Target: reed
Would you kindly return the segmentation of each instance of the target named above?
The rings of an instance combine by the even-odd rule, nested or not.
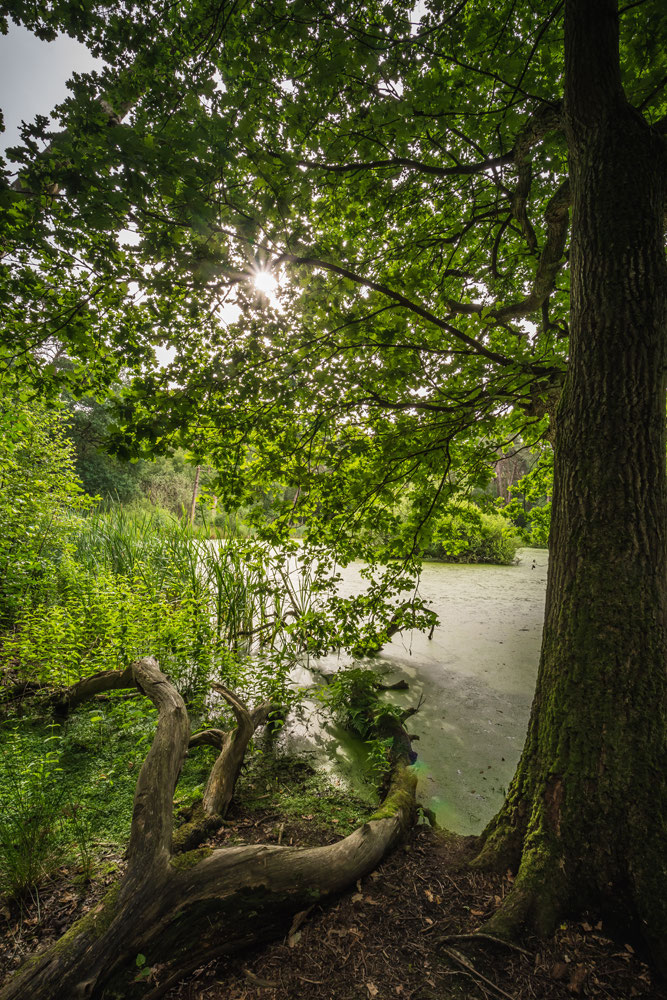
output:
[[[148,652],[155,654],[188,699],[205,704],[211,680],[222,680],[247,690],[277,694],[276,684],[285,692],[287,673],[304,647],[304,629],[295,625],[311,614],[314,602],[312,564],[295,560],[294,551],[277,551],[252,538],[232,536],[219,540],[204,538],[186,522],[169,516],[129,511],[121,507],[75,519],[71,527],[69,552],[54,567],[49,600],[23,610],[1,656],[17,658],[25,672],[47,683],[67,684],[95,670],[119,668]]]

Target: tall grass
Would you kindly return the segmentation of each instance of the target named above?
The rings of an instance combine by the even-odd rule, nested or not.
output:
[[[97,670],[119,668],[148,653],[154,654],[191,702],[203,704],[214,678],[260,695],[286,693],[286,675],[303,643],[292,636],[294,622],[306,614],[312,601],[311,578],[307,567],[296,569],[293,557],[249,538],[204,539],[185,521],[118,508],[77,519],[69,547],[54,567],[47,599],[20,612],[12,634],[6,637],[1,657],[19,662],[22,672],[51,684],[66,685]]]
[[[74,559],[90,573],[109,572],[116,576],[139,580],[152,596],[187,597],[207,603],[216,642],[235,650],[250,652],[259,644],[266,646],[268,626],[275,624],[270,644],[274,644],[286,611],[302,611],[308,602],[308,573],[299,572],[299,583],[295,586],[286,567],[286,557],[247,537],[228,536],[220,540],[206,539],[186,521],[147,515],[133,515],[120,508],[87,519],[78,535]]]

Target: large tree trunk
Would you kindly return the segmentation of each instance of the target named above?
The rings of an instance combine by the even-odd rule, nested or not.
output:
[[[371,819],[343,840],[328,846],[308,849],[267,845],[244,846],[214,850],[208,847],[175,855],[172,840],[174,790],[187,748],[206,743],[220,748],[204,798],[204,814],[194,833],[206,832],[212,813],[222,814],[229,804],[242,756],[256,726],[264,722],[274,706],[264,705],[252,712],[220,684],[215,687],[233,706],[239,726],[233,735],[210,729],[191,737],[187,712],[182,698],[150,656],[122,672],[109,671],[81,682],[68,691],[63,703],[72,705],[103,690],[135,685],[153,701],[159,712],[157,732],[139,776],[135,793],[126,876],[108,895],[54,945],[27,962],[0,992],[0,1000],[100,1000],[107,997],[156,997],[187,972],[210,959],[287,931],[292,915],[345,888],[373,869],[414,820],[416,778],[409,770],[409,740],[399,732],[392,783],[383,806]],[[142,954],[160,984],[147,993],[145,982],[135,986],[138,954]]]
[[[546,614],[541,661],[526,745],[503,809],[487,829],[479,864],[519,864],[515,889],[493,921],[493,931],[508,933],[525,920],[548,932],[564,911],[603,904],[637,923],[663,971],[667,965],[666,701],[667,515],[665,472],[665,337],[667,329],[667,278],[662,233],[665,192],[665,153],[662,141],[626,102],[621,85],[618,54],[618,20],[613,0],[569,0],[566,9],[566,118],[573,203],[571,270],[571,359],[555,426],[555,475]]]

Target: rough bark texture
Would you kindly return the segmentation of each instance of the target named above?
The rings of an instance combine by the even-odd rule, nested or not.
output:
[[[256,725],[247,707],[234,695],[220,684],[212,684],[213,688],[225,698],[232,708],[238,725],[235,730],[223,736],[219,755],[210,773],[203,799],[204,812],[210,816],[224,816],[231,802],[234,790],[243,761],[247,747],[256,729]]]
[[[568,137],[573,204],[571,338],[571,360],[555,423],[555,474],[546,615],[540,667],[526,745],[504,807],[488,828],[478,864],[519,865],[514,891],[489,927],[505,935],[527,920],[548,933],[564,911],[600,904],[637,923],[662,971],[667,968],[667,832],[666,740],[667,506],[665,474],[665,338],[667,330],[667,275],[661,229],[665,191],[664,143],[626,102],[620,82],[617,17],[613,0],[571,1],[566,8],[566,93],[564,118]]]
[[[212,684],[233,708],[238,724],[237,728],[230,732],[214,729],[203,730],[192,735],[189,741],[189,749],[208,744],[218,750],[219,754],[211,770],[202,801],[195,804],[186,815],[186,819],[174,833],[174,849],[181,852],[196,848],[213,832],[219,828],[232,800],[241,768],[248,745],[257,728],[266,724],[270,716],[277,717],[283,710],[278,704],[267,702],[250,711],[234,694],[220,684]]]
[[[83,679],[52,698],[54,710],[58,715],[65,716],[83,702],[96,695],[105,693],[110,690],[119,690],[134,686],[133,668],[129,667],[122,671],[118,670],[104,671]]]
[[[325,847],[308,849],[257,845],[214,850],[207,848],[174,855],[172,848],[173,794],[184,756],[191,742],[188,718],[183,699],[149,656],[125,672],[108,672],[87,688],[92,693],[113,687],[137,685],[158,707],[158,724],[154,741],[139,776],[135,795],[126,874],[122,881],[57,943],[26,963],[0,993],[0,1000],[95,1000],[155,996],[201,962],[282,933],[292,915],[333,893],[339,892],[373,869],[414,820],[416,779],[408,769],[409,741],[399,741],[392,782],[383,805],[369,821],[341,841]],[[235,767],[240,746],[274,706],[265,705],[251,713],[226,689],[223,696],[235,704],[237,719],[243,722],[242,733],[236,744],[223,733],[210,731],[193,742],[211,742],[222,747],[220,758]],[[138,953],[145,955],[149,967],[160,966],[159,987],[147,995],[145,984],[134,985]],[[225,809],[230,782],[215,780],[212,785],[209,806],[218,801]]]

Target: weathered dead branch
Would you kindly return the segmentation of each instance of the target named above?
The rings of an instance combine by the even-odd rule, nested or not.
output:
[[[182,697],[150,656],[122,672],[109,672],[70,688],[69,706],[104,689],[136,685],[158,708],[157,732],[136,784],[126,876],[92,911],[74,925],[60,941],[26,963],[0,993],[0,1000],[61,1000],[94,1000],[121,995],[130,999],[135,992],[136,954],[143,953],[152,969],[156,995],[193,965],[282,933],[292,915],[349,886],[373,869],[414,820],[416,779],[408,769],[410,744],[406,736],[397,742],[393,775],[386,799],[376,814],[349,836],[329,846],[308,849],[271,845],[253,845],[214,850],[206,848],[179,855],[172,848],[173,793],[188,746],[208,743],[220,748],[207,790],[209,809],[226,808],[230,785],[229,775],[239,764],[255,729],[276,706],[263,705],[252,712],[226,688],[217,688],[234,711],[239,726],[231,734],[212,729],[191,737],[187,713]]]
[[[58,715],[65,716],[83,702],[97,695],[113,690],[121,690],[135,686],[135,677],[132,665],[123,670],[111,670],[99,672],[76,683],[63,691],[55,693],[51,700]]]
[[[238,777],[248,745],[257,727],[266,721],[271,711],[277,707],[268,703],[251,712],[239,698],[221,684],[213,682],[212,687],[227,701],[235,715],[237,723],[236,729],[223,734],[220,743],[220,753],[211,770],[203,798],[203,811],[206,816],[224,817],[231,802]]]

